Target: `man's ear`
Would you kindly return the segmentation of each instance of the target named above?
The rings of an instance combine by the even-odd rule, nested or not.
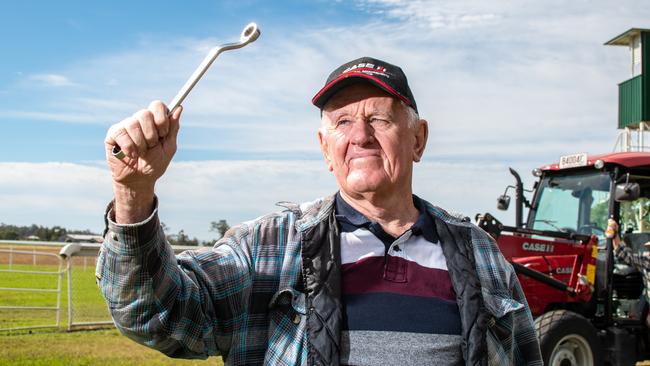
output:
[[[428,123],[425,119],[421,119],[417,121],[415,131],[415,142],[413,150],[413,162],[419,162],[425,150],[426,145],[428,138]]]
[[[321,128],[319,128],[318,132],[318,136],[319,142],[324,159],[328,167],[328,171],[333,171],[333,167],[331,159],[329,155],[328,145],[327,140]]]

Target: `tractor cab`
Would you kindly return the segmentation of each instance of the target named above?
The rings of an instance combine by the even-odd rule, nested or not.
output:
[[[640,249],[638,241],[643,239],[645,234],[650,232],[650,153],[617,153],[584,158],[585,164],[577,167],[563,168],[558,164],[534,170],[534,174],[540,177],[532,204],[527,204],[529,209],[528,218],[523,226],[536,230],[547,230],[596,236],[601,244],[604,242],[608,218],[615,218],[620,223],[622,239],[633,240],[635,249]]]
[[[616,219],[620,226],[620,236],[624,245],[630,248],[632,253],[639,258],[650,254],[650,154],[638,153],[620,153],[581,158],[574,156],[562,157],[559,164],[544,167],[534,171],[540,178],[524,227],[544,231],[557,231],[572,234],[596,236],[598,244],[597,268],[599,272],[606,274],[609,266],[606,230],[608,218]],[[612,255],[611,296],[612,321],[620,321],[631,318],[640,318],[638,301],[643,300],[642,295],[644,288],[643,275],[639,270],[640,266],[631,266]],[[600,289],[601,297],[607,297],[607,279],[601,275],[596,278],[596,287]],[[562,161],[583,161],[570,167],[562,167]],[[596,315],[602,314],[607,304],[601,304],[600,309]]]

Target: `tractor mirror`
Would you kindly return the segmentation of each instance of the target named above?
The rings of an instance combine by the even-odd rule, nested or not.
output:
[[[497,199],[497,208],[500,210],[506,211],[508,209],[510,202],[511,199],[510,196],[504,194],[504,195],[499,196]]]
[[[615,201],[632,201],[636,199],[640,196],[640,187],[638,183],[622,183],[616,185],[615,196]]]

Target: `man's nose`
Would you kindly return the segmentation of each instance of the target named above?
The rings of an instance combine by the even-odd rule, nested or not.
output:
[[[370,124],[365,121],[361,120],[356,120],[353,125],[350,137],[350,141],[355,144],[361,146],[370,144],[374,142],[374,130]]]

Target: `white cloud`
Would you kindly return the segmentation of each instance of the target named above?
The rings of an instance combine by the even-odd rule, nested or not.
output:
[[[391,18],[396,18],[401,21],[410,23],[420,21],[425,22],[429,28],[434,29],[446,28],[453,29],[472,27],[497,23],[501,16],[492,12],[494,8],[494,4],[490,2],[490,6],[486,6],[487,1],[452,1],[400,0],[363,0],[358,3],[363,7],[374,13],[384,15]]]
[[[44,112],[17,110],[7,110],[4,114],[4,118],[10,118],[22,120],[51,121],[70,123],[97,123],[101,122],[97,116],[90,114],[70,112],[60,112],[54,111],[50,112],[42,111]]]
[[[173,233],[183,229],[190,235],[207,240],[215,235],[209,231],[209,222],[224,219],[232,225],[280,209],[275,203],[281,201],[304,202],[336,192],[335,180],[322,161],[210,161],[173,163],[156,188],[160,201],[160,216]],[[112,196],[110,176],[103,164],[39,163],[0,163],[0,222],[22,225],[38,224],[51,226],[58,225],[73,229],[90,229],[100,233],[103,228],[102,213]],[[493,210],[495,198],[511,180],[504,166],[496,164],[463,164],[424,162],[416,166],[414,184],[416,194],[448,209],[471,216],[479,212]]]
[[[102,169],[96,166],[65,163],[0,163],[0,222],[15,224],[63,225],[72,229],[98,229],[102,211],[110,196],[110,178],[106,169]]]
[[[28,79],[37,82],[41,83],[48,86],[58,87],[71,86],[75,85],[75,83],[71,82],[66,76],[57,74],[36,74],[34,75],[30,75]]]

